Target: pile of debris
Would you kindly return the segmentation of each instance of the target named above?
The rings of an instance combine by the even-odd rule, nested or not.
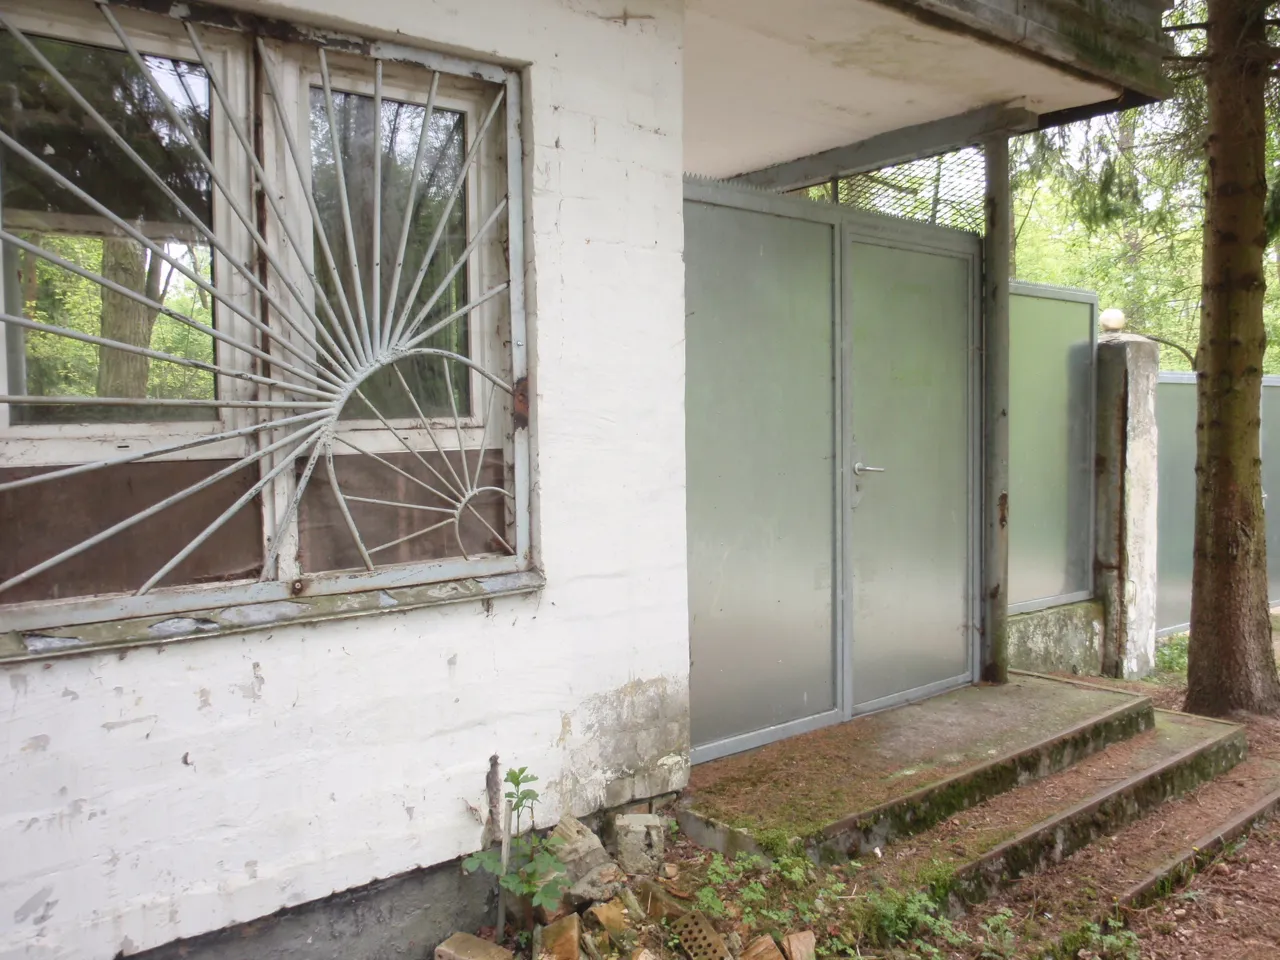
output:
[[[666,884],[676,879],[677,867],[664,861],[666,827],[663,818],[650,812],[614,815],[606,824],[607,846],[593,831],[571,816],[565,816],[551,835],[562,841],[555,852],[565,867],[567,890],[555,911],[537,908],[530,946],[530,960],[658,960],[665,947],[677,945],[693,960],[814,960],[815,940],[812,931],[786,936],[781,947],[766,934],[745,945],[726,942],[702,912],[669,891]],[[485,938],[457,932],[437,948],[434,960],[515,960],[515,953]],[[516,924],[526,923],[522,905],[511,904],[507,913]]]

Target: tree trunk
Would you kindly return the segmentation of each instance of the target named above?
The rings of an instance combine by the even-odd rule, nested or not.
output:
[[[109,237],[103,239],[101,275],[105,278],[158,301],[160,290],[160,263],[158,257],[151,256],[151,267],[147,269],[143,247],[133,240]],[[132,299],[104,288],[101,294],[101,336],[127,345],[149,347],[156,315],[155,311]],[[99,348],[97,395],[103,397],[143,398],[147,393],[150,360],[144,356],[103,346]]]
[[[1266,342],[1263,309],[1265,290],[1265,87],[1270,66],[1264,23],[1266,4],[1255,0],[1208,0],[1208,161],[1201,328],[1196,368],[1198,393],[1195,531],[1187,710],[1219,716],[1233,711],[1268,712],[1280,708],[1280,691],[1269,620],[1264,514],[1261,495],[1260,410],[1263,359]]]

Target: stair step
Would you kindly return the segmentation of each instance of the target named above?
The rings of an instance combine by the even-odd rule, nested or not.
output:
[[[1280,814],[1280,757],[1251,756],[1217,779],[1188,794],[1155,808],[1146,817],[1106,836],[1070,858],[1019,880],[994,901],[976,906],[961,924],[974,933],[998,910],[1008,908],[1017,920],[1011,932],[1018,937],[1019,956],[1040,956],[1086,922],[1101,923],[1125,908],[1139,907],[1172,890],[1256,822]]]
[[[1156,710],[1154,729],[1092,756],[1063,771],[992,798],[980,806],[966,810],[882,854],[884,859],[867,865],[856,874],[860,883],[900,888],[929,886],[935,895],[950,894],[954,908],[979,902],[1011,881],[1063,860],[1100,838],[1129,825],[1169,799],[1180,796],[1237,765],[1245,755],[1244,730],[1237,726],[1182,714]]]
[[[974,686],[802,735],[745,753],[698,765],[677,814],[681,830],[696,843],[728,855],[743,852],[768,854],[798,839],[817,861],[856,858],[932,827],[952,815],[1057,772],[1152,728],[1155,721],[1151,699],[1121,692],[1021,674],[1000,687]]]

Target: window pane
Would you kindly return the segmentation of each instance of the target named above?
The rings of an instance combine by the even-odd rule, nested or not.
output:
[[[459,173],[465,152],[464,116],[457,112],[435,109],[427,130],[427,143],[412,211],[407,210],[425,107],[384,99],[376,137],[373,97],[334,91],[331,119],[322,88],[311,89],[312,184],[323,227],[352,316],[358,325],[357,291],[362,292],[371,328],[384,328],[390,312],[392,329],[406,310],[411,321],[436,297],[425,319],[428,324],[451,314],[468,301],[468,271],[465,265],[442,290],[440,286],[467,244],[465,190],[450,209],[424,278],[419,282],[418,274]],[[414,418],[414,401],[427,416],[452,416],[455,403],[459,417],[470,414],[470,385],[456,362],[446,365],[439,356],[413,356],[367,379],[360,390],[377,411],[387,418]],[[381,150],[380,317],[373,318],[373,233],[375,145]],[[468,321],[459,318],[418,346],[438,348],[469,356]],[[316,269],[328,299],[340,322],[339,342],[348,335],[338,285],[318,243],[315,250]],[[351,269],[332,142],[335,129],[340,150],[358,264],[357,272]],[[393,292],[391,285],[406,214],[411,218],[400,280]],[[373,412],[357,397],[342,411],[345,419],[374,417]],[[330,320],[323,308],[317,312],[324,322]]]
[[[84,542],[91,534],[102,531],[189,487],[235,462],[230,460],[148,462],[118,465],[0,493],[0,579],[0,583]],[[257,482],[257,469],[250,465],[0,595],[3,603],[55,599],[137,589]],[[257,506],[240,510],[161,582],[162,586],[256,577],[261,567],[261,516]],[[0,468],[0,484],[58,468],[18,468]]]
[[[468,556],[509,553],[509,539],[506,500],[500,491],[504,484],[503,450],[486,450],[479,471],[476,466],[480,451],[467,451],[464,459],[457,451],[381,454],[381,460],[359,455],[335,456],[335,471],[352,519],[373,561],[378,565],[426,561],[460,556],[459,535]],[[319,475],[307,488],[300,508],[301,560],[305,573],[360,568],[363,564],[331,485]],[[470,499],[455,523],[453,517],[462,476],[478,477],[480,491]]]
[[[198,229],[86,111],[78,107],[61,83],[7,33],[0,34],[0,125],[39,161],[0,149],[3,224],[21,239],[87,272],[88,277],[11,243],[4,246],[5,311],[42,323],[190,359],[214,361],[213,338],[186,322],[156,309],[154,304],[209,327],[215,322],[209,296],[165,258],[211,282],[211,254]],[[203,164],[154,89],[149,74],[164,91],[208,154],[210,102],[207,76],[197,65],[148,56],[146,74],[122,51],[36,38],[35,46],[204,225],[212,223],[210,181]],[[213,400],[216,386],[211,373],[58,334],[6,325],[11,394],[49,396]],[[192,419],[216,418],[214,406],[14,405],[10,410],[15,423]],[[59,185],[45,166],[76,185],[164,252],[160,257],[73,191]]]

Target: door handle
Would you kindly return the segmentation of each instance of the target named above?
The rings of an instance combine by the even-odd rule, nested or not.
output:
[[[881,467],[873,467],[865,465],[861,462],[856,462],[853,466],[853,471],[856,476],[860,476],[866,473],[881,473],[885,472],[885,468]]]

